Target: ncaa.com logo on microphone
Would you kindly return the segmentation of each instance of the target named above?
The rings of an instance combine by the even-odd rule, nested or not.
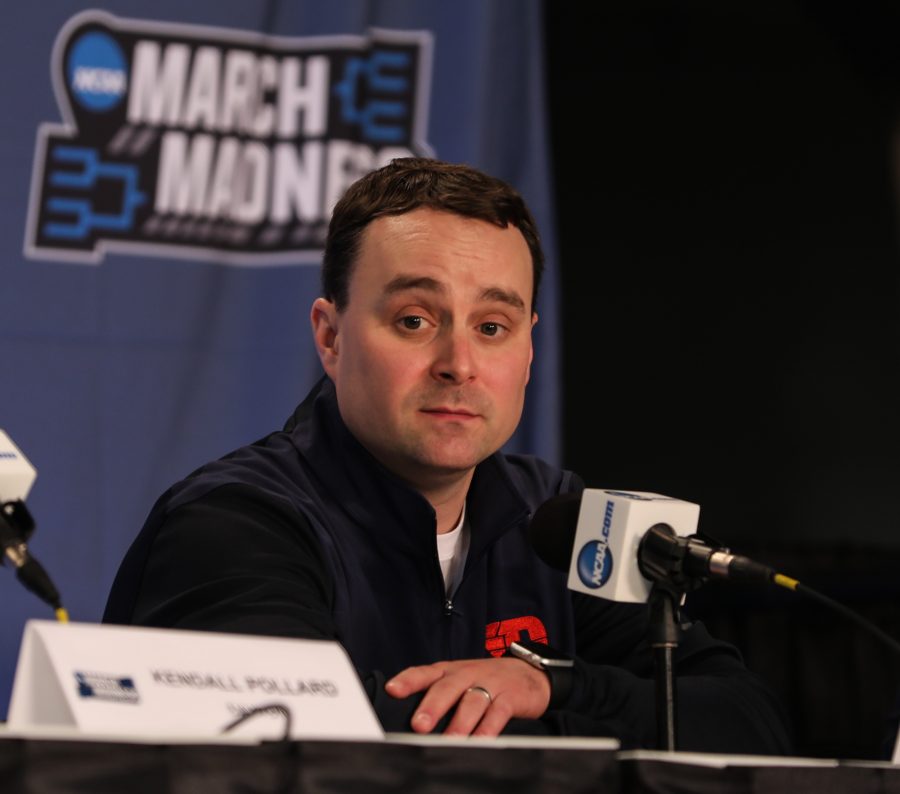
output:
[[[584,545],[578,554],[577,563],[577,569],[580,580],[587,587],[595,589],[601,588],[608,582],[613,570],[613,556],[608,546],[608,542],[615,505],[612,501],[607,501],[605,509],[600,539],[590,541]]]

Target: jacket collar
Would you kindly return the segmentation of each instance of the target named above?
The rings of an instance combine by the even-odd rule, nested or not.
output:
[[[369,453],[348,429],[341,418],[332,381],[323,376],[286,424],[285,429],[321,487],[360,525],[413,554],[434,557],[436,519],[434,510],[425,498],[387,469]],[[472,531],[469,555],[474,560],[499,536],[529,516],[528,506],[513,484],[504,455],[496,453],[477,466],[467,498],[467,515]]]

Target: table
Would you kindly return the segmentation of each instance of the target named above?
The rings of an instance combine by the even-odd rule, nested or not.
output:
[[[501,794],[570,794],[608,792],[615,794],[704,794],[721,791],[730,794],[801,794],[805,793],[900,794],[900,767],[884,764],[815,759],[795,759],[615,751],[611,742],[584,740],[446,740],[441,737],[408,737],[394,735],[384,742],[314,741],[247,744],[143,743],[80,739],[0,737],[0,790],[5,794],[224,794],[337,794],[396,792],[416,794]]]

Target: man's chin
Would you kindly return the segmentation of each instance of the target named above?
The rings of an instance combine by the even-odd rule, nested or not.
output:
[[[487,458],[492,453],[481,454],[470,452],[463,454],[446,454],[445,450],[440,454],[421,454],[413,457],[404,467],[412,479],[422,480],[429,479],[433,481],[450,481],[464,477],[469,476],[477,465]]]

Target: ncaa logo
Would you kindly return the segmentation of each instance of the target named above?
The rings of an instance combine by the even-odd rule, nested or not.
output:
[[[577,562],[577,569],[580,580],[584,585],[593,589],[602,588],[608,581],[613,571],[613,558],[606,542],[594,540],[584,545],[578,555]]]
[[[105,701],[132,704],[138,704],[141,700],[132,676],[118,676],[101,673],[74,671],[74,675],[77,685],[77,692],[80,697]]]
[[[128,81],[125,58],[121,48],[112,36],[102,31],[93,30],[78,37],[71,48],[68,55],[66,73],[72,94],[79,104],[86,110],[94,112],[104,112],[112,109],[121,102],[126,93]]]

